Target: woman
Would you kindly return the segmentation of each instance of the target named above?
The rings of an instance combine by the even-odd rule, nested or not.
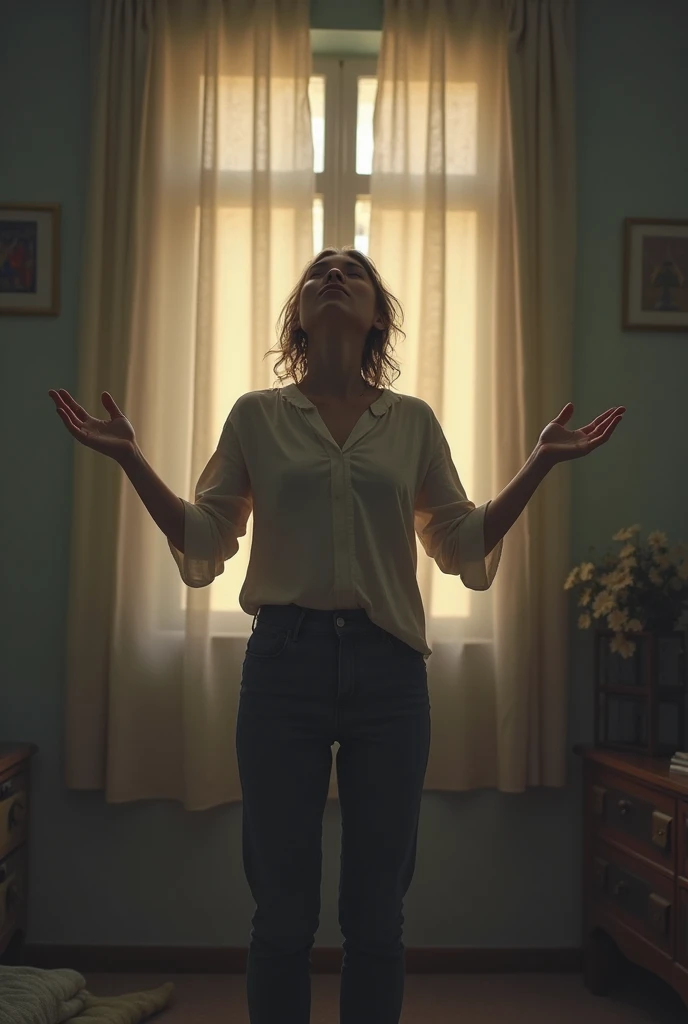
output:
[[[372,262],[355,248],[326,248],[309,264],[284,307],[280,344],[289,386],[244,394],[231,409],[216,449],[198,480],[193,504],[173,495],[144,459],[130,424],[107,392],[102,399],[110,420],[91,418],[66,391],[49,392],[66,427],[79,442],[118,460],[168,541],[183,580],[192,588],[209,584],[237,550],[251,511],[255,511],[252,550],[239,604],[254,618],[243,667],[235,736],[243,799],[243,863],[255,904],[247,966],[247,992],[251,1024],[307,1024],[310,1012],[310,953],[319,923],[322,820],[331,775],[333,743],[339,742],[336,764],[342,821],[339,921],[344,937],[340,1000],[341,1024],[399,1024],[404,990],[403,902],[414,872],[419,814],[431,734],[424,613],[416,580],[416,536],[443,572],[459,576],[470,589],[486,590],[496,575],[504,537],[545,475],[557,462],[583,456],[608,441],[626,409],[610,409],[582,429],[569,431],[570,404],[544,429],[526,465],[498,497],[478,509],[466,496],[438,420],[423,400],[393,393],[385,386],[391,334],[397,330],[396,301],[385,288]]]

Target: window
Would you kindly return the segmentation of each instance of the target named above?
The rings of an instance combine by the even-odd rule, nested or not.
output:
[[[313,235],[314,255],[327,244],[352,245],[367,254],[370,222],[370,179],[373,157],[373,116],[377,90],[376,59],[339,59],[331,57],[314,58],[309,90],[313,130],[316,194],[313,207]]]
[[[478,299],[478,279],[489,279],[491,254],[489,239],[495,161],[479,132],[477,83],[464,81],[447,83],[447,233],[446,274],[453,283],[446,296],[447,340],[444,373],[445,387],[443,425],[466,490],[472,497],[485,483],[475,474],[478,427],[482,453],[490,451],[490,395],[476,404],[476,383],[482,379],[482,364],[488,350],[479,340],[489,337],[482,306]],[[314,56],[309,91],[314,149],[315,194],[312,209],[313,255],[327,244],[351,245],[368,254],[371,206],[370,191],[373,162],[373,118],[377,93],[377,58],[348,58]],[[246,622],[237,600],[251,553],[253,516],[236,553],[210,587],[211,632],[216,635],[245,634]],[[231,139],[230,123],[220,134],[220,190],[225,176],[233,176],[221,229],[232,233],[233,218],[250,218],[250,155]],[[447,635],[453,635],[458,619],[480,626],[477,616],[490,613],[484,602],[482,614],[473,606],[471,594],[452,576],[446,576],[432,565],[433,581],[430,616],[446,621]],[[226,417],[226,399],[221,384],[231,376],[249,380],[248,354],[229,350],[217,353],[216,396],[218,432]],[[180,579],[178,587],[159,588],[163,606],[159,610],[163,629],[180,630],[189,592]],[[249,268],[233,257],[225,285],[231,294],[226,308],[232,311],[231,290],[249,288]],[[417,340],[409,334],[397,359],[413,380],[420,355]],[[413,82],[410,105],[426,109],[428,82]],[[161,547],[160,579],[169,579],[170,555]],[[419,189],[417,211],[411,211],[411,218],[422,218],[424,198]],[[423,146],[410,153],[411,162],[425,159]],[[294,282],[283,282],[285,299]],[[226,330],[243,329],[233,319]],[[419,545],[419,569],[425,557]],[[199,110],[202,117],[202,87],[199,93]],[[275,343],[272,334],[265,349]],[[201,228],[197,217],[196,240]]]

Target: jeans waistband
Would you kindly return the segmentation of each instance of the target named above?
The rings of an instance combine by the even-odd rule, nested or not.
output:
[[[323,610],[306,608],[295,604],[283,605],[270,604],[261,606],[253,619],[252,632],[255,628],[256,621],[259,617],[261,622],[276,628],[289,630],[294,641],[298,638],[298,633],[304,621],[317,632],[329,632],[343,625],[356,627],[359,631],[362,628],[378,629],[364,609]]]

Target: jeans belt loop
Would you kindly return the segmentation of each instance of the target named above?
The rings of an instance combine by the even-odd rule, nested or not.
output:
[[[300,611],[295,624],[292,631],[292,641],[297,642],[299,630],[306,613],[306,609],[303,607]]]

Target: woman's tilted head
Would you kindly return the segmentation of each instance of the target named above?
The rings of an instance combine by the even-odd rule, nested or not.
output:
[[[309,262],[282,309],[278,322],[278,345],[268,351],[282,353],[273,368],[280,382],[290,377],[297,384],[303,380],[309,368],[309,342],[323,356],[322,346],[330,339],[346,339],[346,343],[355,347],[357,364],[360,357],[360,375],[372,387],[388,386],[391,382],[386,370],[395,371],[395,380],[400,371],[391,356],[394,334],[405,335],[401,327],[403,315],[399,302],[385,286],[371,259],[352,246],[341,247],[326,247]],[[327,284],[337,285],[341,290],[333,289],[323,290]],[[277,371],[283,364],[286,368],[282,374]]]

